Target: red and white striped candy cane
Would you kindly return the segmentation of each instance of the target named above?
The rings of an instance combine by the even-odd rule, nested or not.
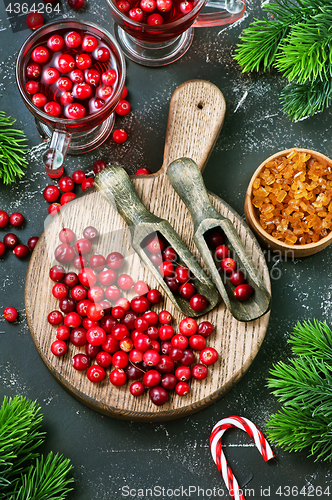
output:
[[[243,417],[235,416],[230,416],[219,421],[212,430],[210,438],[210,445],[212,456],[216,464],[218,469],[222,476],[232,498],[236,500],[246,500],[231,469],[225,457],[222,447],[221,439],[225,431],[230,428],[236,427],[245,431],[254,441],[256,446],[266,462],[275,456],[269,444],[260,430],[249,420]]]

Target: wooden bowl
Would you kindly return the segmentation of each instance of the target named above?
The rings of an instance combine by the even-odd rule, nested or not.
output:
[[[249,226],[255,234],[260,243],[268,249],[274,252],[278,252],[282,255],[290,258],[295,257],[303,257],[315,254],[323,249],[332,242],[332,230],[328,235],[317,242],[303,245],[289,245],[276,239],[264,230],[260,224],[256,209],[252,203],[252,196],[253,182],[263,169],[266,163],[275,159],[281,156],[285,156],[294,150],[301,152],[309,153],[314,158],[325,162],[332,167],[332,160],[320,153],[312,150],[300,148],[293,148],[287,150],[281,151],[267,158],[255,171],[251,179],[247,189],[245,201],[245,214],[246,220]]]

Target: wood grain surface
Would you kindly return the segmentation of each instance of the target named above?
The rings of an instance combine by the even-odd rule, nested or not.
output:
[[[155,406],[146,394],[138,398],[131,396],[128,384],[120,388],[113,387],[107,376],[101,384],[92,384],[84,373],[74,370],[71,364],[72,355],[85,350],[70,345],[64,358],[57,358],[50,352],[50,345],[55,339],[55,328],[48,324],[47,315],[59,305],[51,292],[53,283],[48,277],[50,267],[55,264],[54,251],[59,242],[58,233],[64,227],[70,227],[80,238],[86,226],[93,225],[100,231],[100,237],[93,250],[106,256],[112,251],[124,253],[126,262],[123,272],[130,274],[135,281],[144,279],[152,288],[159,286],[154,277],[142,264],[139,258],[130,245],[130,233],[116,209],[94,190],[89,190],[84,196],[78,197],[62,208],[57,217],[48,224],[32,255],[26,279],[26,309],[29,327],[37,349],[50,371],[67,390],[84,404],[107,415],[128,420],[159,421],[177,418],[193,413],[211,404],[226,393],[243,375],[255,357],[265,336],[269,318],[269,313],[257,320],[246,323],[236,321],[222,303],[207,315],[201,317],[200,321],[209,320],[215,325],[215,331],[208,339],[207,345],[215,347],[220,355],[217,363],[210,368],[208,377],[202,381],[191,381],[191,392],[185,397],[178,397],[173,390],[167,403],[161,407]],[[150,176],[136,176],[133,181],[138,194],[147,208],[156,215],[168,220],[204,269],[204,264],[192,240],[193,230],[191,218],[185,206],[168,182],[165,171],[170,161],[183,156],[190,157],[203,169],[220,130],[225,112],[225,102],[219,89],[208,82],[194,80],[181,85],[173,95],[170,105],[163,166],[158,173]],[[270,290],[269,273],[260,247],[241,217],[217,196],[210,194],[210,199],[215,209],[233,222],[243,243],[250,254],[266,286]],[[183,316],[166,297],[163,303],[153,309],[157,311],[164,309],[170,310],[174,318],[173,325],[178,325]],[[123,295],[132,298],[136,293],[131,291]]]

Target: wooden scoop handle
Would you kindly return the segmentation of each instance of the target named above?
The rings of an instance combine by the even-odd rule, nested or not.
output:
[[[165,143],[163,163],[161,170],[165,171],[170,163],[178,158],[187,157],[195,161],[202,173],[222,127],[226,109],[225,100],[221,91],[215,85],[210,82],[202,80],[192,80],[184,83],[174,90],[170,103]]]

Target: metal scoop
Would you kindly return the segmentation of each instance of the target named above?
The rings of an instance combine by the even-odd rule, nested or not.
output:
[[[131,245],[144,263],[148,267],[173,303],[187,316],[198,317],[212,310],[221,300],[217,289],[198,264],[193,256],[169,223],[148,211],[138,196],[128,175],[122,167],[116,166],[111,166],[99,173],[95,180],[95,186],[102,196],[109,202],[116,206],[118,211],[130,228],[132,239]],[[178,295],[174,295],[163,279],[158,269],[152,263],[146,251],[146,241],[148,237],[159,233],[177,253],[179,257],[178,263],[187,267],[194,277],[194,283],[198,294],[204,295],[208,300],[208,307],[203,312],[195,312],[190,306],[189,301]]]
[[[215,210],[210,201],[208,196],[200,170],[194,161],[188,158],[182,158],[172,162],[168,167],[167,174],[170,183],[183,201],[191,214],[194,226],[194,241],[204,261],[212,276],[212,280],[216,285],[228,309],[235,318],[240,321],[250,321],[258,318],[265,314],[270,308],[271,302],[271,296],[266,288],[236,231],[231,221],[223,216]],[[231,249],[238,267],[245,274],[247,282],[254,288],[254,293],[248,300],[241,302],[234,295],[234,287],[226,278],[223,282],[205,238],[208,232],[220,228],[226,238],[225,244]]]

